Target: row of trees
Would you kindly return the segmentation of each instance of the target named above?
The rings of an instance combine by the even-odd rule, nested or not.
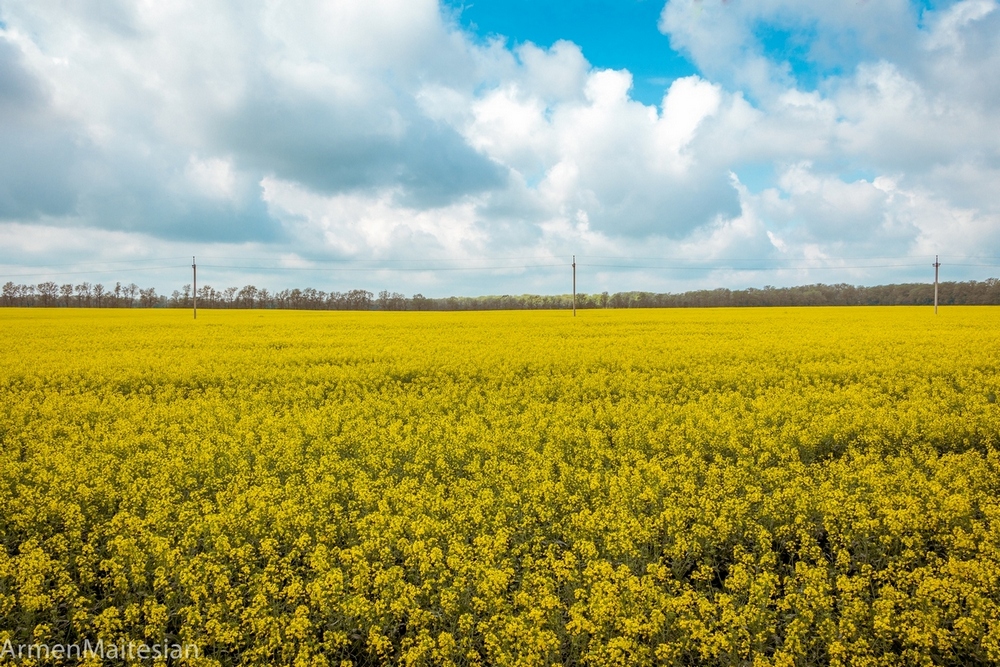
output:
[[[8,307],[32,307],[191,308],[195,297],[200,308],[239,308],[341,310],[441,310],[567,309],[573,306],[572,295],[536,295],[429,298],[417,293],[410,298],[400,293],[383,290],[377,294],[361,289],[327,292],[312,288],[271,291],[251,285],[217,290],[208,284],[200,287],[195,296],[189,284],[167,296],[158,294],[153,286],[142,290],[134,282],[123,286],[119,281],[112,287],[84,282],[76,285],[51,282],[28,285],[7,282],[3,287],[0,305]],[[740,290],[718,289],[678,293],[626,292],[576,295],[576,307],[582,309],[606,308],[724,307],[856,305],[930,305],[934,297],[934,285],[915,283],[867,287],[844,284],[819,284],[784,288],[768,287]],[[984,281],[946,282],[939,285],[939,302],[946,305],[1000,305],[1000,280],[991,278]]]
[[[693,291],[675,294],[660,294],[645,292],[628,292],[614,294],[609,301],[609,307],[618,308],[655,307],[725,307],[792,306],[865,305],[929,305],[934,303],[934,284],[907,283],[865,287],[846,284],[819,284],[782,288],[767,286],[762,289],[750,288],[743,290],[722,289]],[[984,281],[944,282],[939,284],[939,303],[947,305],[1000,305],[1000,279],[990,278]]]
[[[1,302],[3,306],[82,307],[153,307],[163,305],[163,299],[156,294],[155,288],[142,289],[134,283],[123,285],[119,281],[112,287],[105,287],[102,283],[93,284],[85,282],[75,285],[69,283],[61,285],[50,281],[32,285],[16,284],[9,281],[3,285]]]

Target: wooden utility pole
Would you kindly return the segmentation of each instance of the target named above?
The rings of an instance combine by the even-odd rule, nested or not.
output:
[[[935,262],[933,265],[935,269],[934,290],[934,313],[937,314],[938,312],[938,294],[939,272],[940,262],[937,254],[935,257]]]
[[[193,313],[194,319],[197,319],[197,282],[196,263],[194,255],[192,258],[193,280],[193,289],[192,293],[193,301]]]
[[[576,268],[575,255],[573,255],[572,269],[573,279],[573,291],[572,298],[573,312],[573,316],[576,317]]]

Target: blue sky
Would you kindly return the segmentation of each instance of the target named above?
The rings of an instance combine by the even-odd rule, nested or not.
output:
[[[848,282],[862,284],[929,280],[932,257],[941,254],[946,279],[982,279],[1000,273],[1000,204],[993,193],[1000,178],[1000,39],[1000,8],[996,0],[965,0],[938,3],[880,0],[841,4],[807,4],[785,0],[555,1],[315,0],[239,3],[232,0],[61,2],[54,0],[0,0],[0,282],[130,280],[168,292],[186,281],[190,255],[202,257],[199,275],[212,285],[381,289],[429,295],[566,291],[569,258],[577,255],[582,291],[658,290]]]
[[[663,2],[651,0],[580,0],[573,2],[550,0],[477,0],[473,2],[448,2],[445,7],[454,13],[461,25],[482,40],[501,37],[511,45],[528,42],[547,47],[560,40],[568,40],[578,45],[594,67],[628,70],[633,74],[632,97],[647,104],[659,104],[670,81],[697,73],[694,65],[681,54],[671,49],[669,39],[657,28]]]

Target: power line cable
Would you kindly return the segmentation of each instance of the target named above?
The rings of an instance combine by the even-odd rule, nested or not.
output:
[[[108,269],[104,270],[96,270],[65,272],[44,272],[20,274],[6,274],[8,278],[19,277],[36,277],[40,276],[45,277],[49,276],[86,275],[109,273],[121,273],[124,269]],[[134,272],[152,271],[169,269],[188,268],[183,265],[175,265],[173,266],[145,267],[128,267],[127,271]]]
[[[659,261],[685,261],[689,262],[704,261],[696,258],[671,256],[636,256],[630,257],[618,255],[614,256],[582,255],[576,255],[579,258],[646,261],[650,260]],[[815,261],[855,261],[878,260],[904,260],[913,259],[913,256],[870,256],[868,257],[827,257],[815,258]],[[803,258],[757,257],[731,258],[721,258],[721,261],[732,262],[771,262],[802,261]]]
[[[74,262],[51,264],[29,267],[32,268],[54,267],[69,266],[75,267],[88,266],[103,266],[111,264],[117,264],[143,262],[163,262],[181,259],[185,259],[185,256],[176,256],[172,257],[166,257],[144,258],[125,260],[111,260],[95,262]],[[0,266],[18,266],[22,268],[30,268],[23,265],[19,265],[0,263]]]
[[[485,266],[377,266],[388,262],[401,263],[431,262],[499,261],[501,258],[457,258],[453,260],[417,259],[410,260],[397,258],[364,260],[354,259],[308,260],[315,262],[334,263],[342,265],[333,267],[315,266],[263,266],[247,264],[201,264],[206,269],[272,272],[291,271],[314,272],[341,272],[366,273],[383,271],[394,272],[450,272],[517,271],[567,267],[568,262]],[[822,265],[810,264],[771,266],[752,266],[709,264],[683,266],[658,264],[595,263],[577,262],[583,266],[602,269],[677,271],[729,271],[740,272],[819,271],[910,268],[923,267],[925,263],[904,263],[849,265]],[[158,271],[186,269],[188,265],[161,265],[95,269],[65,272],[46,270],[42,267],[30,267],[42,269],[28,273],[7,274],[9,278],[20,278]],[[948,262],[949,267],[970,267],[999,268],[1000,264],[972,262]],[[677,258],[589,256],[629,261],[654,260],[677,262]],[[131,263],[154,261],[150,258],[100,263],[101,267],[113,263]],[[839,261],[847,258],[821,258],[823,262]],[[507,259],[523,261],[529,257],[511,257]],[[82,266],[77,264],[58,264],[49,266]],[[732,263],[752,260],[732,258]],[[753,261],[770,262],[775,260],[759,258]],[[965,259],[991,259],[987,257],[966,257]],[[683,258],[687,263],[699,260]],[[373,264],[369,266],[357,266],[362,263]],[[550,256],[538,259],[557,259]],[[352,263],[356,266],[341,266]]]
[[[567,264],[560,263],[556,264],[544,264],[513,266],[512,265],[498,266],[464,267],[364,267],[360,268],[338,267],[334,268],[320,267],[271,267],[249,266],[198,264],[200,267],[223,269],[232,269],[266,271],[279,271],[348,272],[400,271],[419,272],[460,271],[516,270],[539,268],[565,267]]]
[[[667,270],[688,271],[781,271],[804,270],[840,270],[886,268],[898,268],[923,267],[924,263],[919,264],[897,264],[875,265],[841,266],[795,266],[773,267],[701,266],[668,266],[597,264],[586,264],[583,266],[605,268]]]
[[[353,258],[312,258],[298,257],[302,260],[317,263],[406,263],[429,262],[454,262],[477,261],[508,261],[554,260],[563,258],[557,256],[548,255],[544,256],[519,256],[497,257],[465,257],[443,258],[375,258],[371,259]],[[198,256],[203,259],[229,260],[250,262],[261,261],[274,261],[275,257],[265,257],[261,258],[233,256]]]

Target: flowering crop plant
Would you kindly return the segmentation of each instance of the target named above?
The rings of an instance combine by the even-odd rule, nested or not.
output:
[[[987,307],[855,308],[580,311],[451,313],[203,311],[195,321],[184,311],[0,309],[0,645],[197,646],[176,663],[198,665],[967,665],[1000,663],[1000,310]]]

